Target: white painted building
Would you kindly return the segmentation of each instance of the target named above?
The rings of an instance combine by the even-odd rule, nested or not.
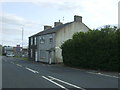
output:
[[[59,63],[63,62],[62,57],[62,50],[60,48],[61,46],[64,42],[65,41],[72,38],[73,34],[77,32],[86,32],[90,29],[82,22],[82,17],[80,16],[76,16],[75,14],[74,19],[74,21],[72,22],[67,23],[63,24],[59,21],[54,23],[54,27],[53,28],[50,26],[44,26],[44,31],[38,33],[30,37],[29,38],[29,58],[34,60],[48,63]],[[33,42],[37,41],[36,42],[36,43]],[[36,36],[36,40],[35,38]],[[32,42],[32,46],[31,44]],[[32,54],[32,58],[31,56]]]

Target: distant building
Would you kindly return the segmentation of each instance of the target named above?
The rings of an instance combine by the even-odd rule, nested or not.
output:
[[[22,51],[22,56],[24,57],[28,57],[28,48],[23,48]]]
[[[29,58],[33,60],[38,61],[49,63],[51,64],[52,63],[59,63],[63,62],[61,52],[63,51],[60,48],[61,46],[64,42],[65,41],[72,38],[73,34],[77,32],[86,32],[90,29],[82,22],[82,17],[80,16],[76,16],[75,14],[74,19],[74,21],[72,22],[67,23],[63,24],[59,21],[60,22],[54,22],[54,26],[53,28],[50,26],[44,26],[44,31],[38,33],[29,37],[29,47],[28,52]]]
[[[2,50],[2,54],[6,56],[8,54],[14,54],[14,51],[12,46],[3,46]]]
[[[21,56],[28,57],[28,48],[23,48],[19,46],[21,45],[16,45],[16,47],[13,47],[15,56]]]
[[[2,55],[6,55],[6,48],[5,50],[6,46],[3,46],[2,49]]]
[[[0,45],[0,55],[2,55],[2,45]]]
[[[15,56],[21,56],[22,47],[19,46],[21,45],[16,45],[16,47],[14,47],[14,52]]]

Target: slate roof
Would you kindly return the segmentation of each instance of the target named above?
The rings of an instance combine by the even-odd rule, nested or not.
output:
[[[59,26],[54,27],[50,29],[45,30],[31,36],[30,37],[43,35],[53,33],[57,32],[57,31],[66,26],[74,22],[70,22],[68,23],[59,25]]]

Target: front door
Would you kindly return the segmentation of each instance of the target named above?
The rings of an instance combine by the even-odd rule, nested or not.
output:
[[[37,49],[35,52],[35,60],[37,63]]]
[[[53,63],[52,62],[52,52],[50,50],[49,55],[49,64]]]

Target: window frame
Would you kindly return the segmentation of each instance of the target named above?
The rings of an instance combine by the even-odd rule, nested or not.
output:
[[[45,38],[46,37],[42,36],[40,38],[40,44],[44,44],[45,42]]]
[[[30,40],[30,44],[33,45],[33,37],[31,37]]]
[[[33,55],[33,51],[34,50],[30,49],[30,56],[32,59]]]
[[[53,43],[53,37],[51,35],[49,38],[49,43]]]
[[[34,37],[34,45],[37,45],[37,37]]]

